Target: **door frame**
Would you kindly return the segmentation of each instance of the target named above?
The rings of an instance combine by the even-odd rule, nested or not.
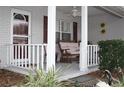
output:
[[[28,31],[28,44],[31,44],[31,13],[28,11],[21,10],[17,9],[11,9],[11,21],[10,26],[11,24],[10,29],[11,35],[10,40],[10,44],[13,44],[13,13],[17,13],[27,15],[29,16],[29,20]]]

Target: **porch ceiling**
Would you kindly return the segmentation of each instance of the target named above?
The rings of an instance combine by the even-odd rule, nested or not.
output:
[[[124,16],[124,6],[92,6],[88,7],[88,14],[89,16],[93,16],[103,14],[109,14],[116,17],[121,18],[123,18]]]
[[[89,6],[88,9],[88,16],[94,16],[104,14],[106,14],[106,12],[102,11],[99,9],[95,7],[91,6]]]

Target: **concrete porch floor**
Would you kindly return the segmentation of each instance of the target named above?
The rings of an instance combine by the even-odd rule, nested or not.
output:
[[[59,81],[65,80],[76,77],[87,74],[88,73],[98,70],[98,67],[92,67],[88,68],[88,71],[83,72],[85,71],[80,71],[79,67],[79,63],[77,62],[74,62],[70,63],[56,63],[56,69],[60,69],[59,73],[60,77],[59,76]],[[29,72],[33,73],[34,75],[35,71],[33,70],[31,70],[17,67],[13,66],[8,66],[10,67],[6,67],[5,69],[15,72],[27,75],[29,75]]]
[[[60,74],[61,75],[59,79],[60,81],[65,80],[76,77],[87,74],[88,73],[98,70],[98,67],[94,66],[96,67],[90,67],[89,66],[88,71],[83,72],[85,71],[80,71],[79,67],[79,63],[77,62],[74,62],[70,63],[58,63],[56,64],[56,68],[57,68],[61,69]]]

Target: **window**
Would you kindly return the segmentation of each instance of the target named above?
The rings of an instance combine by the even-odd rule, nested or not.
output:
[[[70,25],[70,23],[68,22],[63,21],[65,20],[57,20],[56,23],[56,39],[57,41],[61,40],[66,41],[70,41],[71,39]]]

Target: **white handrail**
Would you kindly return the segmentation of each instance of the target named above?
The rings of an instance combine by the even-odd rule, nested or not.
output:
[[[6,50],[9,52],[11,52],[6,54],[10,56],[9,60],[11,61],[7,62],[7,64],[23,68],[30,69],[43,69],[47,68],[44,66],[47,66],[45,62],[46,58],[46,54],[47,54],[46,52],[47,48],[47,44],[9,44],[9,49]],[[87,45],[87,63],[88,67],[97,66],[99,61],[98,54],[98,45]],[[8,48],[8,45],[7,46]]]

